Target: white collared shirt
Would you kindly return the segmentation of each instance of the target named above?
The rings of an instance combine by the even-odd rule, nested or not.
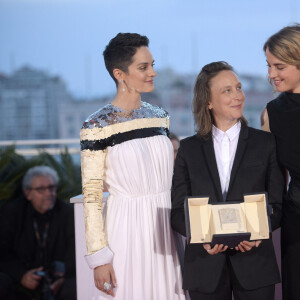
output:
[[[212,134],[215,153],[218,170],[220,179],[223,197],[224,201],[226,198],[230,180],[230,176],[233,163],[236,151],[241,127],[241,123],[237,122],[235,125],[225,132],[224,132],[213,125],[212,130]]]

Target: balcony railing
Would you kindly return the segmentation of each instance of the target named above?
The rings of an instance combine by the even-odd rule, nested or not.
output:
[[[71,154],[76,154],[80,153],[80,143],[79,139],[43,139],[41,140],[12,140],[0,141],[0,147],[15,146],[16,148],[16,153],[26,156],[33,156],[38,155],[42,150],[52,155],[58,155],[64,151],[65,147],[68,147],[68,152]]]

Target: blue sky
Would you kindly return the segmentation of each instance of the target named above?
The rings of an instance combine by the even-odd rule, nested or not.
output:
[[[168,67],[183,73],[197,73],[204,64],[218,60],[225,60],[232,64],[238,72],[262,75],[266,74],[266,64],[262,46],[266,39],[281,28],[294,22],[300,22],[300,2],[296,0],[246,0],[185,0],[153,0],[149,1],[139,0],[0,0],[0,72],[9,74],[13,70],[26,64],[46,71],[52,75],[60,75],[67,84],[70,92],[77,96],[86,96],[105,95],[114,91],[114,84],[104,67],[102,53],[109,40],[119,32],[136,32],[147,35],[150,40],[150,48],[156,63],[156,70]]]

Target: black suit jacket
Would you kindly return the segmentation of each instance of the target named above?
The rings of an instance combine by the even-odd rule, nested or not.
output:
[[[183,288],[189,290],[195,290],[205,293],[212,293],[217,288],[226,259],[230,260],[234,272],[240,284],[246,289],[254,289],[279,282],[280,278],[273,245],[271,240],[264,240],[259,247],[244,253],[232,250],[215,255],[209,255],[204,249],[202,244],[190,244],[186,246],[183,277]],[[244,194],[253,193],[267,192],[269,202],[272,206],[274,211],[271,217],[272,229],[279,228],[281,220],[281,206],[284,189],[284,178],[277,164],[275,140],[272,134],[247,127],[242,126],[232,169],[226,201],[241,201]],[[173,229],[183,235],[186,235],[184,209],[184,200],[186,196],[200,196],[208,195],[210,203],[223,201],[220,182],[214,150],[212,136],[205,140],[196,136],[192,136],[181,141],[175,164],[172,188],[172,203],[171,220]]]

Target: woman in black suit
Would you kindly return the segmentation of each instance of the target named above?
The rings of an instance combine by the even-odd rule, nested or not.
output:
[[[228,201],[241,201],[244,194],[268,192],[268,203],[272,205],[273,211],[271,218],[272,230],[278,228],[280,224],[282,195],[284,190],[284,180],[277,163],[274,138],[272,134],[248,127],[243,112],[245,98],[240,81],[230,65],[225,62],[214,62],[203,67],[197,78],[194,89],[193,111],[198,133],[181,141],[175,164],[172,191],[172,210],[171,215],[172,227],[182,235],[186,235],[184,209],[184,200],[186,196],[209,195],[209,203]],[[215,245],[212,249],[210,244],[190,244],[186,246],[183,276],[183,288],[188,290],[192,300],[198,299],[231,300],[232,291],[235,299],[248,299],[263,300],[274,299],[274,287],[280,280],[273,244],[271,239],[260,241],[243,241],[234,249],[230,249],[225,245]]]

